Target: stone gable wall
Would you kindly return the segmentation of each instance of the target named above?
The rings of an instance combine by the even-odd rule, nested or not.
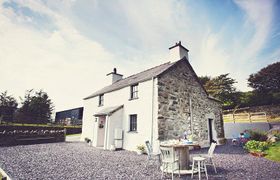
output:
[[[183,134],[186,129],[189,133],[191,130],[190,120],[188,120],[189,106],[190,106],[189,99],[190,97],[192,100],[193,124],[194,128],[194,140],[198,140],[202,141],[209,142],[208,137],[208,118],[213,118],[218,137],[223,139],[224,135],[222,116],[222,108],[220,103],[216,101],[209,99],[207,95],[201,86],[197,81],[193,72],[189,68],[187,64],[186,60],[182,60],[179,62],[169,70],[158,77],[158,116],[159,140],[176,139]]]

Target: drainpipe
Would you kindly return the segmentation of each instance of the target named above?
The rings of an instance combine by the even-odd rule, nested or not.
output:
[[[193,116],[192,107],[192,103],[191,96],[189,100],[190,102],[190,116],[191,122],[191,126],[192,138],[193,136],[193,128],[194,130],[193,125],[194,127],[193,120]]]
[[[154,137],[153,133],[154,119],[154,76],[152,79],[152,120],[151,135],[151,139],[150,143],[151,141],[151,145],[153,148],[153,135]]]

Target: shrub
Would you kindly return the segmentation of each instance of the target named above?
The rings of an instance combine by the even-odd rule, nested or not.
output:
[[[267,149],[268,149],[269,144],[266,142],[259,142],[258,149],[262,152],[266,150]]]
[[[145,152],[145,146],[143,145],[138,145],[137,148],[139,151]]]
[[[245,145],[245,149],[249,151],[250,152],[254,151],[261,152],[262,152],[268,148],[269,144],[266,142],[262,142],[254,140],[252,140],[248,141]]]
[[[280,137],[280,130],[276,129],[277,130],[272,130],[270,133],[276,137],[277,137],[279,141]]]
[[[254,150],[256,150],[258,147],[259,142],[254,140],[252,140],[248,141],[245,145],[245,149],[249,151]]]
[[[248,130],[250,135],[251,140],[260,141],[266,141],[267,139],[266,133],[262,131],[256,130]]]

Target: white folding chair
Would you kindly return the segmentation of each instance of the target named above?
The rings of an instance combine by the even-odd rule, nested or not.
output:
[[[158,168],[160,164],[160,153],[157,153],[153,152],[153,151],[152,147],[149,141],[146,141],[145,143],[146,145],[148,157],[147,155],[148,158],[147,159],[146,168],[147,166],[150,162],[153,162],[158,161],[157,166]]]
[[[202,154],[198,155],[201,157],[205,157],[206,159],[206,163],[207,161],[206,165],[210,165],[214,167],[215,173],[217,173],[216,167],[213,160],[213,156],[215,148],[217,144],[214,142],[212,142],[208,151],[208,154]]]
[[[179,178],[180,176],[180,169],[179,160],[176,156],[175,151],[173,147],[164,147],[160,146],[161,155],[162,163],[162,174],[161,178],[163,177],[163,173],[166,172],[171,171],[172,175],[172,180],[173,180],[174,176],[174,172],[175,170],[179,170]]]

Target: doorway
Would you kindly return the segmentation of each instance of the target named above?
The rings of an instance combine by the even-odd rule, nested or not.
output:
[[[209,118],[208,121],[208,125],[209,129],[208,127],[209,137],[209,142],[211,145],[212,142],[216,142],[216,139],[217,137],[214,125],[214,120]]]
[[[98,147],[102,147],[104,146],[105,132],[105,128],[106,116],[100,116],[98,119],[97,130],[98,128],[97,132],[98,130],[97,139],[97,145]]]

